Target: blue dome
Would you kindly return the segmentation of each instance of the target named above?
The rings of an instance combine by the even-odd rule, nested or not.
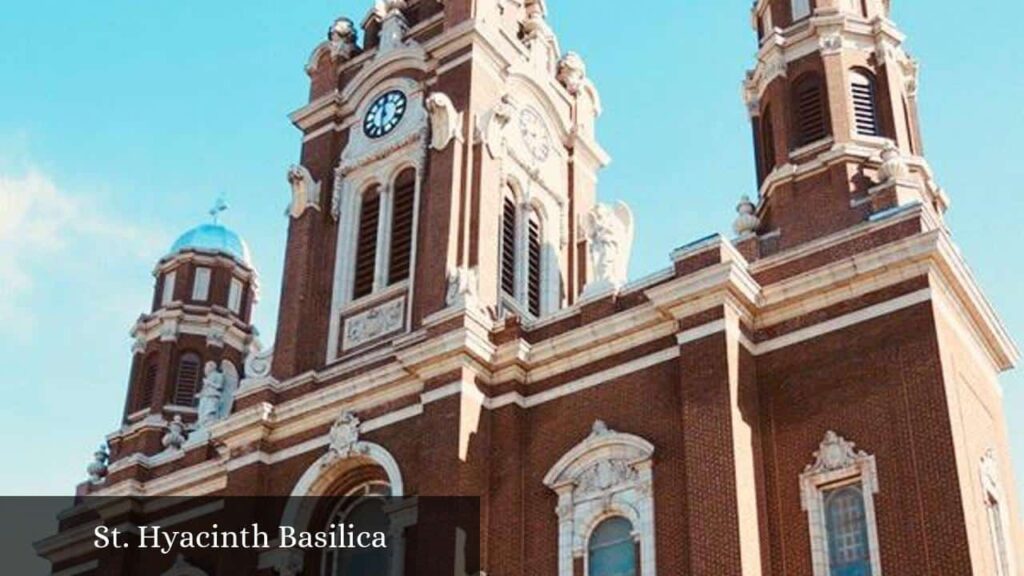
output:
[[[251,259],[249,249],[244,240],[235,232],[219,224],[203,224],[186,232],[175,241],[170,250],[171,255],[190,249],[202,251],[223,253],[232,257],[244,264],[251,267]]]

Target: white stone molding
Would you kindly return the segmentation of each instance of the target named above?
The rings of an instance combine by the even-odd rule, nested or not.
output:
[[[588,272],[589,278],[581,297],[585,299],[611,292],[616,292],[628,282],[628,269],[634,236],[635,226],[633,213],[625,203],[620,201],[613,205],[598,204],[584,217],[582,229],[588,241]]]
[[[404,485],[398,462],[383,446],[360,439],[362,423],[352,411],[345,411],[337,419],[328,434],[328,450],[304,472],[294,487],[282,517],[282,524],[300,529],[308,526],[313,510],[306,503],[308,497],[323,495],[339,480],[353,470],[363,466],[377,466],[384,470],[392,497],[404,497]]]
[[[979,473],[984,500],[984,507],[992,550],[994,566],[994,576],[1011,576],[1016,574],[1014,549],[1012,545],[1013,537],[1012,525],[1009,521],[1011,514],[1002,484],[999,463],[994,449],[988,449],[979,464]]]
[[[288,171],[287,179],[291,189],[292,197],[288,212],[291,217],[296,219],[300,217],[309,209],[320,210],[320,192],[321,186],[319,182],[315,181],[312,175],[306,167],[301,165],[292,165]]]
[[[593,531],[604,520],[618,515],[632,522],[640,550],[641,576],[653,576],[657,574],[655,558],[655,532],[653,486],[653,445],[639,437],[610,430],[602,421],[596,421],[591,435],[567,453],[556,463],[544,478],[544,484],[558,494],[557,512],[559,519],[559,576],[573,576],[573,559],[583,557],[586,564],[588,542]]]
[[[430,116],[431,140],[431,148],[438,151],[443,150],[454,140],[458,138],[460,128],[462,124],[462,113],[457,112],[451,100],[445,93],[436,92],[427,97],[425,104]]]
[[[873,574],[882,574],[874,500],[874,495],[880,491],[875,457],[864,452],[856,450],[855,444],[843,438],[833,431],[828,431],[814,456],[815,462],[809,465],[800,476],[802,508],[808,513],[814,576],[830,576],[829,548],[824,494],[826,490],[852,485],[860,485],[863,498],[869,550]]]
[[[174,565],[166,571],[161,574],[161,576],[208,576],[207,573],[191,564],[185,559],[183,555],[179,554],[176,559]]]

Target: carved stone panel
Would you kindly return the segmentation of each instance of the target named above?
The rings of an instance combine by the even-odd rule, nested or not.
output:
[[[342,351],[348,351],[373,342],[385,337],[402,331],[405,326],[405,298],[399,298],[381,304],[348,317],[344,320]]]

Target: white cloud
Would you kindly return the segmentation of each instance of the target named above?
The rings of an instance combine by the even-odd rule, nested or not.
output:
[[[20,175],[0,174],[0,331],[23,337],[31,333],[36,315],[33,310],[37,304],[32,297],[42,274],[52,274],[72,266],[77,270],[83,270],[83,261],[103,257],[94,251],[107,247],[137,258],[152,257],[157,245],[155,235],[137,226],[122,222],[100,210],[88,195],[71,193],[59,188],[50,177],[36,170],[30,170]]]

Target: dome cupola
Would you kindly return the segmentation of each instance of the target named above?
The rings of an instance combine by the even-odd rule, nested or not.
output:
[[[213,221],[195,227],[182,234],[171,246],[168,257],[172,257],[187,250],[194,250],[199,252],[224,254],[230,256],[246,266],[252,268],[250,251],[247,244],[241,236],[219,222],[219,214],[229,208],[221,199],[214,206],[210,211]]]

